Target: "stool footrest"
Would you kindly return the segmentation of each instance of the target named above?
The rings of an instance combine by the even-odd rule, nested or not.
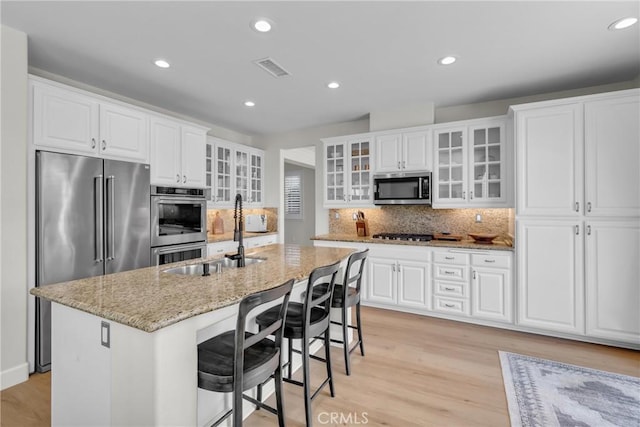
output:
[[[230,416],[233,412],[233,411],[234,410],[230,409],[220,418],[212,425],[212,427],[216,427],[219,425]]]
[[[259,407],[268,411],[275,415],[277,415],[278,414],[276,409],[272,407],[249,396],[243,394],[243,398],[248,401]]]

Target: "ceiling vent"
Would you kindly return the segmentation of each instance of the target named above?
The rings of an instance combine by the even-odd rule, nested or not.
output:
[[[265,58],[254,61],[254,63],[272,75],[277,78],[283,77],[291,75],[291,74],[278,64],[271,58]]]

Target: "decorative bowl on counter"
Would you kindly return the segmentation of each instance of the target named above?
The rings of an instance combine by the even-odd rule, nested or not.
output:
[[[468,233],[468,234],[476,243],[491,244],[496,237],[498,237],[498,234],[492,234],[472,233]]]

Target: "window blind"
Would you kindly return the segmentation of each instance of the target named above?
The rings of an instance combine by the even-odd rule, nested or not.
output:
[[[285,218],[290,219],[303,219],[302,211],[303,207],[302,194],[302,177],[300,173],[293,172],[285,174]]]

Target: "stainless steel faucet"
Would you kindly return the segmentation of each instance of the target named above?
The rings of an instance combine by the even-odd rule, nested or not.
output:
[[[229,255],[225,255],[229,258],[237,261],[237,267],[245,267],[245,256],[243,242],[243,230],[244,232],[242,198],[241,194],[237,194],[235,199],[234,214],[234,241],[239,242],[238,250],[237,254]]]

